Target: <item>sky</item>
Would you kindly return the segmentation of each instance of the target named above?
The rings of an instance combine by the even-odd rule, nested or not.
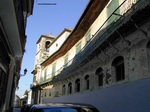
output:
[[[27,41],[25,49],[26,50],[23,57],[22,65],[21,69],[21,73],[22,75],[25,68],[28,70],[26,75],[21,77],[19,81],[19,88],[16,92],[16,94],[20,97],[22,97],[23,96],[25,91],[28,90],[30,90],[30,84],[32,84],[33,80],[33,74],[30,73],[34,70],[35,57],[36,53],[36,43],[38,39],[39,39],[41,35],[48,35],[51,33],[55,36],[57,37],[63,30],[65,28],[74,28],[78,21],[84,11],[85,8],[89,1],[90,0],[34,0],[34,3],[33,14],[27,18],[27,24],[26,29]],[[56,3],[56,5],[37,5],[40,3]]]

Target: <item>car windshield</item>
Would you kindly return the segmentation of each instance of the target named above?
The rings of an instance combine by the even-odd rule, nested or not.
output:
[[[75,109],[69,108],[45,108],[43,109],[39,109],[34,112],[79,112]]]
[[[99,112],[97,110],[93,108],[94,109],[86,108],[44,108],[40,109],[36,109],[35,112]]]

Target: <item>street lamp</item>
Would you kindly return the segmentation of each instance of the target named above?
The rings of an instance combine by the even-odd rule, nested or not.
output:
[[[27,71],[26,67],[24,70],[24,74],[20,74],[20,78],[22,76],[25,76],[27,72]]]

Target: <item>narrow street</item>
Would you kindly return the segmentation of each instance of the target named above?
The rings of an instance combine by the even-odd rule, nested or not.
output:
[[[2,0],[0,3],[0,81],[0,112],[81,112],[150,112],[150,0],[52,0]]]
[[[13,112],[21,112],[21,109],[19,108],[13,108]]]

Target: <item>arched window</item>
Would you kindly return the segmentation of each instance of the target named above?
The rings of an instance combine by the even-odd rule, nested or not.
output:
[[[45,93],[44,97],[46,97],[46,90]]]
[[[148,64],[148,70],[150,70],[150,41],[149,41],[146,47],[147,53],[147,59],[148,61],[147,60]]]
[[[75,92],[80,92],[80,79],[76,79],[75,84]]]
[[[113,62],[112,63],[112,68],[113,72],[111,72],[115,74],[116,81],[120,81],[125,79],[125,75],[124,64],[124,58],[122,56],[118,56],[120,57],[115,58]]]
[[[68,85],[68,94],[71,94],[72,92],[72,85],[71,81]]]
[[[49,92],[49,96],[51,96],[51,89]]]
[[[48,50],[49,46],[51,42],[50,41],[46,41],[45,46],[45,50]]]
[[[96,79],[97,77],[98,83],[97,82],[98,86],[102,86],[103,84],[103,78],[104,74],[103,73],[103,69],[101,67],[97,69],[95,73],[96,75]]]
[[[85,81],[85,89],[88,90],[89,90],[90,86],[90,84],[89,75],[86,75],[84,79]]]
[[[66,87],[64,84],[62,87],[62,95],[65,95]]]

